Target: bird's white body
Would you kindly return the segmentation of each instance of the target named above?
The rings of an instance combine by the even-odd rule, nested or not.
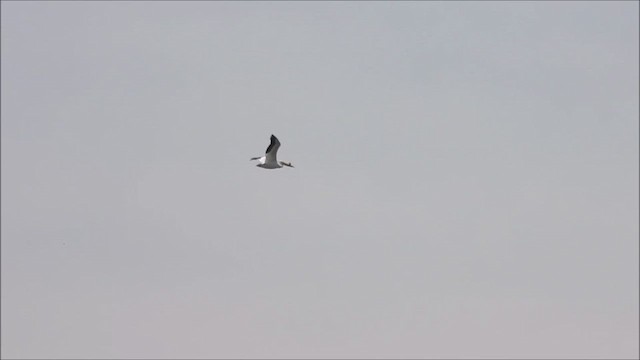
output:
[[[264,156],[258,159],[259,164],[257,165],[256,166],[268,169],[282,168],[283,166],[274,161],[267,161],[267,158],[268,157]]]
[[[271,135],[271,141],[266,151],[265,156],[251,158],[251,160],[258,160],[259,164],[255,165],[266,169],[276,169],[281,168],[284,166],[293,167],[291,163],[281,162],[277,162],[277,152],[280,146],[279,140],[273,135]]]

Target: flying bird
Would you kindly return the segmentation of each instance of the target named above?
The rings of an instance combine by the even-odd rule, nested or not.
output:
[[[276,156],[277,156],[277,152],[281,145],[278,139],[272,134],[270,138],[270,144],[266,150],[265,156],[259,157],[254,157],[249,160],[257,160],[260,162],[255,166],[261,167],[267,169],[273,169],[282,168],[283,166],[294,167],[291,163],[284,162],[282,161],[278,162]]]

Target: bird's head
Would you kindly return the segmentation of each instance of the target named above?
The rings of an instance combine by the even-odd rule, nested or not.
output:
[[[291,163],[292,162],[287,163],[287,162],[280,161],[280,164],[283,166],[294,167]]]

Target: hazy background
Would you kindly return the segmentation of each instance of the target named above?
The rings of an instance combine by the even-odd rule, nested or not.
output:
[[[639,95],[638,2],[275,2],[2,2],[2,358],[352,358],[497,358],[638,358],[638,195]],[[278,158],[294,163],[295,169],[263,170],[248,159],[263,154],[273,132],[283,142]]]

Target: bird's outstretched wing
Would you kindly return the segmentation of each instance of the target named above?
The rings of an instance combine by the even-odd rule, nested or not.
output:
[[[268,163],[272,163],[277,164],[277,152],[280,146],[280,143],[278,139],[273,135],[272,134],[270,139],[271,141],[266,151],[266,162]]]

